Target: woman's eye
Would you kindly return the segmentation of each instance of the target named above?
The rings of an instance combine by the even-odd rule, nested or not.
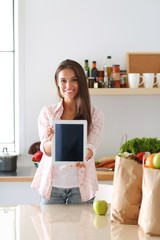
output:
[[[67,81],[62,79],[61,82],[61,83],[65,83]]]
[[[71,81],[77,81],[77,78],[76,78]]]

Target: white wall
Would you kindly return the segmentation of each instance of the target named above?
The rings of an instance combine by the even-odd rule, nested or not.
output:
[[[21,152],[27,152],[31,144],[39,140],[37,126],[37,119],[41,108],[45,105],[49,105],[58,101],[56,90],[54,83],[54,73],[59,63],[66,58],[77,60],[83,67],[84,59],[89,59],[90,67],[92,60],[97,60],[97,66],[100,71],[103,67],[103,64],[107,55],[111,55],[115,64],[120,64],[121,69],[126,69],[126,52],[160,52],[160,34],[159,30],[160,14],[159,15],[160,4],[160,0],[135,0],[133,1],[123,0],[39,0],[19,0],[19,12],[20,76],[20,90],[21,102],[20,111],[21,115],[20,122],[20,128]],[[121,139],[124,133],[128,133],[128,139],[135,137],[156,137],[160,138],[160,96],[155,96],[149,95],[147,96],[92,96],[91,99],[93,104],[99,107],[103,110],[105,117],[105,124],[100,145],[95,158],[99,158],[108,155],[114,155],[118,152]]]

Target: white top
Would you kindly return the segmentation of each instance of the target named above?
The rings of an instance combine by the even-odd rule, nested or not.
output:
[[[78,171],[77,167],[68,165],[63,165],[61,166],[54,166],[53,184],[54,187],[65,188],[70,188],[79,187],[78,180]]]
[[[79,187],[78,174],[78,169],[73,165],[77,162],[68,162],[67,165],[56,165],[56,161],[54,161],[53,162],[54,166],[53,185],[54,187],[63,188],[72,188]],[[54,131],[55,129],[55,124],[79,124],[83,125],[83,146],[84,152],[83,150],[84,159],[86,155],[86,151],[85,151],[87,143],[87,124],[86,120],[63,120],[59,119],[61,120],[53,120],[52,124],[53,126]],[[52,141],[52,149],[55,149],[55,139],[53,136]],[[52,150],[52,161],[53,159],[55,160],[55,151]],[[54,151],[54,155],[53,153]],[[72,164],[72,168],[71,166]]]

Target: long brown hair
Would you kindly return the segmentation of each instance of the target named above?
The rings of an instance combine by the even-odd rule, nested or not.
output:
[[[92,121],[91,118],[91,109],[90,98],[87,83],[85,74],[83,69],[81,65],[75,61],[73,60],[67,59],[60,63],[55,73],[55,81],[58,91],[59,96],[62,98],[64,98],[63,97],[60,92],[60,90],[58,86],[58,76],[59,72],[65,69],[71,69],[74,71],[78,81],[79,90],[78,95],[77,95],[75,100],[76,102],[76,114],[74,119],[82,119],[87,120],[88,126],[88,132]]]

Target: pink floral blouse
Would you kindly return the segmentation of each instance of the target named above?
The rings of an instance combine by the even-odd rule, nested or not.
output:
[[[54,170],[54,166],[52,163],[51,157],[47,156],[44,151],[43,146],[44,142],[48,140],[46,132],[47,127],[52,124],[52,120],[59,120],[63,112],[63,102],[62,100],[57,104],[42,108],[38,121],[40,139],[41,143],[41,151],[44,153],[38,168],[35,174],[31,187],[38,190],[38,191],[42,197],[49,200],[51,195]],[[92,123],[90,132],[87,138],[87,148],[90,148],[93,152],[93,158],[89,159],[86,165],[86,168],[78,168],[79,187],[81,195],[82,201],[87,201],[94,197],[95,193],[98,189],[98,183],[96,174],[95,163],[94,157],[96,152],[96,149],[100,140],[100,138],[103,126],[104,119],[102,111],[92,105],[91,109]]]

